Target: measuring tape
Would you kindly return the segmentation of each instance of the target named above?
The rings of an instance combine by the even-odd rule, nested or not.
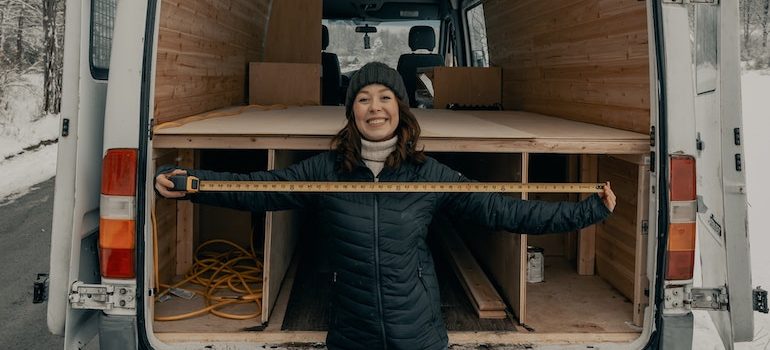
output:
[[[549,193],[594,193],[603,192],[604,183],[527,183],[505,182],[361,182],[319,182],[297,181],[205,181],[193,176],[176,175],[169,178],[174,184],[173,191],[185,191],[189,193],[204,192],[350,192],[385,193],[418,192],[422,193],[435,192],[467,192],[522,193],[526,192]]]

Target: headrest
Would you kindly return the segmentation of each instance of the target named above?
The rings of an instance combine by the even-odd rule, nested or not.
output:
[[[329,36],[328,29],[326,25],[322,25],[322,50],[326,50],[327,46],[328,48],[329,40]]]
[[[409,45],[412,51],[420,49],[426,49],[430,51],[434,50],[435,44],[435,32],[431,26],[414,26],[410,29],[409,36]]]

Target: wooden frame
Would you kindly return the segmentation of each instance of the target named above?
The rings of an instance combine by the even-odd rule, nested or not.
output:
[[[449,152],[521,153],[521,182],[528,182],[529,152],[581,154],[581,181],[596,181],[597,168],[596,154],[631,154],[637,158],[649,149],[649,139],[646,135],[525,112],[505,111],[474,111],[414,110],[423,128],[423,145],[426,151]],[[279,168],[292,163],[292,150],[328,150],[330,139],[344,123],[342,107],[313,106],[309,107],[292,107],[267,111],[238,107],[215,111],[213,116],[206,114],[155,128],[154,148],[221,148],[268,149],[269,169]],[[521,323],[527,323],[526,281],[527,235],[501,233],[493,235],[496,246],[508,248],[490,253],[485,264],[489,266],[509,266],[504,269],[491,271]],[[267,322],[276,299],[278,290],[289,266],[291,249],[296,244],[297,234],[285,232],[292,232],[290,213],[268,213],[266,220],[265,257],[265,286],[262,321]],[[581,273],[593,274],[590,265],[594,255],[589,232],[580,234],[578,259]],[[279,247],[273,237],[277,231],[286,237]],[[638,289],[642,282],[641,274],[634,282]],[[526,192],[521,199],[528,199]],[[645,178],[641,172],[639,178]]]

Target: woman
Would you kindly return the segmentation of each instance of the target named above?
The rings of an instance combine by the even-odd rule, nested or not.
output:
[[[253,211],[277,210],[311,207],[319,212],[320,225],[330,237],[330,263],[333,273],[332,312],[327,339],[328,349],[445,349],[448,344],[447,332],[441,315],[438,285],[430,252],[426,244],[428,226],[437,210],[442,210],[492,228],[531,234],[572,231],[605,219],[615,207],[615,196],[607,183],[603,192],[578,203],[523,201],[493,193],[336,193],[314,194],[284,193],[197,193],[190,196],[191,201]],[[347,125],[333,139],[334,150],[313,157],[285,169],[244,174],[218,173],[201,170],[161,170],[156,179],[156,190],[166,198],[180,198],[186,194],[169,191],[172,185],[167,176],[188,172],[204,180],[358,181],[407,182],[467,182],[471,180],[417,150],[420,128],[409,108],[406,90],[399,74],[384,64],[375,62],[365,65],[352,77],[346,98]]]

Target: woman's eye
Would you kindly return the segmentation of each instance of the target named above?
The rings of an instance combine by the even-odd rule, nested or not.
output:
[[[357,102],[363,103],[369,100],[367,99],[369,98],[361,98],[357,100],[359,101]]]
[[[383,97],[382,98],[382,99],[387,100],[391,99],[391,97],[389,96],[385,96]]]

